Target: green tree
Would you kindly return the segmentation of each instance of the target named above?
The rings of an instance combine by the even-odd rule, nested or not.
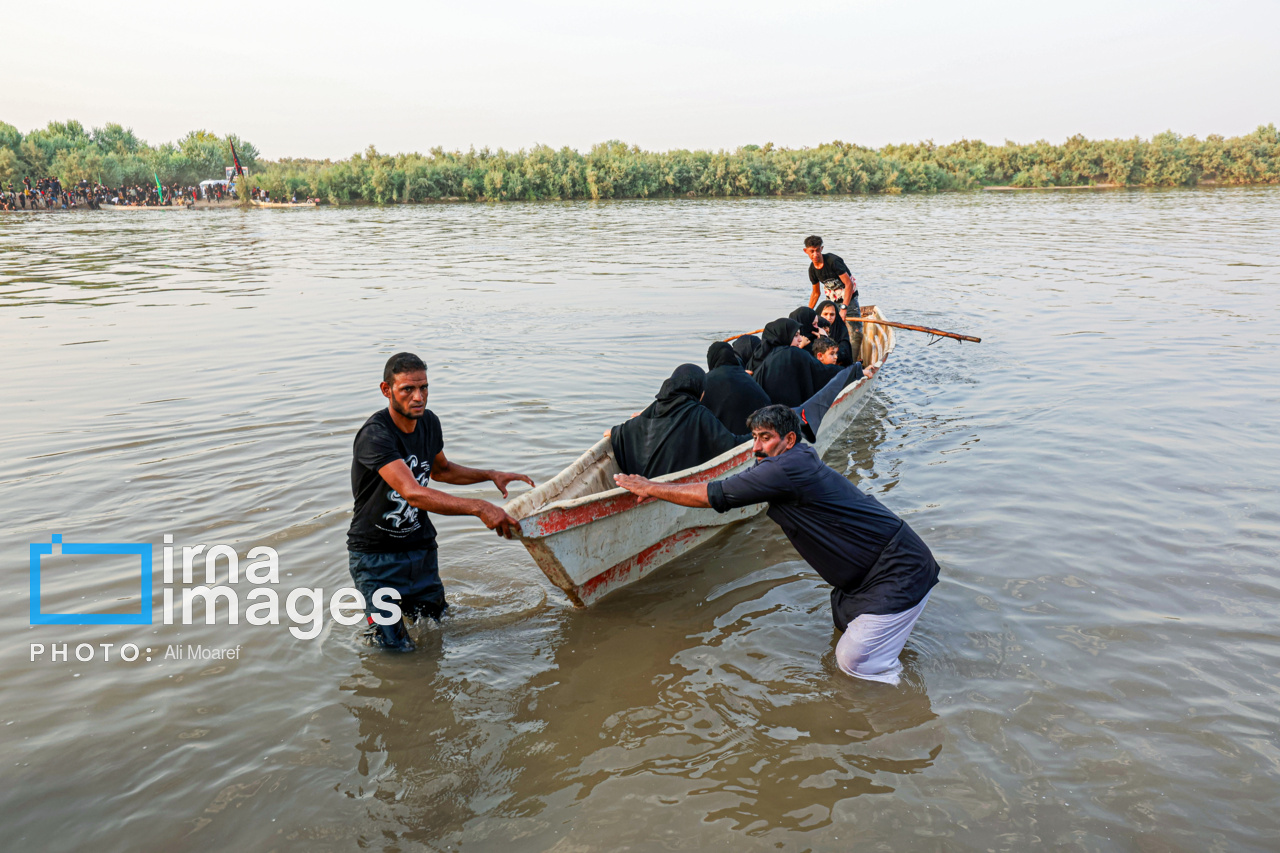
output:
[[[109,123],[101,128],[94,128],[91,137],[94,146],[105,153],[112,153],[120,155],[134,154],[147,148],[146,144],[138,139],[131,128],[127,129],[117,123]]]

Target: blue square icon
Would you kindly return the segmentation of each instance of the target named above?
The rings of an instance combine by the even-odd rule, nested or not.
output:
[[[151,625],[153,620],[152,591],[152,546],[147,543],[63,543],[61,534],[53,534],[49,544],[30,543],[30,624],[85,625]],[[139,559],[142,611],[137,614],[63,614],[42,612],[40,594],[41,589],[40,574],[42,556],[54,554],[54,545],[60,545],[62,555],[137,555]]]

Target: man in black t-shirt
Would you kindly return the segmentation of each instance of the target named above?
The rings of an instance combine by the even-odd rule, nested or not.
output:
[[[836,648],[836,662],[847,675],[897,685],[902,668],[898,658],[938,579],[939,568],[927,546],[903,520],[821,461],[811,445],[798,443],[802,423],[791,408],[772,404],[753,413],[746,422],[753,434],[756,464],[745,472],[708,483],[661,484],[633,475],[615,475],[615,483],[644,499],[655,498],[690,507],[709,507],[721,512],[767,501],[769,518],[777,522],[802,558],[831,586],[832,618],[841,635]]]
[[[815,235],[805,238],[804,251],[811,261],[808,270],[808,276],[812,286],[809,307],[814,308],[821,295],[835,303],[840,315],[847,323],[854,360],[860,360],[863,324],[855,320],[861,316],[856,283],[848,267],[840,257],[832,253],[823,253],[823,242],[821,237]]]
[[[406,615],[438,618],[448,609],[438,571],[436,531],[426,513],[475,516],[500,535],[510,539],[519,524],[500,507],[483,500],[458,498],[428,486],[431,480],[460,485],[492,481],[505,498],[508,484],[516,480],[535,485],[529,477],[519,474],[471,468],[449,461],[443,453],[443,436],[439,420],[426,406],[428,392],[427,367],[415,354],[399,353],[387,362],[380,387],[390,406],[373,414],[356,434],[351,474],[354,508],[348,535],[349,569],[356,586],[365,597],[369,635],[375,643],[403,652],[415,648],[401,620],[385,626],[379,619],[385,617],[373,600],[376,590],[389,586],[400,594],[400,607]]]

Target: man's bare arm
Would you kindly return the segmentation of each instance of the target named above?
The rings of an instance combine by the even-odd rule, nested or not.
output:
[[[665,484],[657,483],[637,475],[618,474],[614,476],[615,484],[639,496],[641,504],[650,499],[657,499],[683,506],[697,508],[710,507],[707,493],[708,488],[706,483],[679,484]]]
[[[847,306],[851,304],[855,286],[854,280],[849,273],[841,274],[840,278],[844,285],[843,303]]]
[[[484,500],[460,498],[419,484],[403,460],[399,459],[382,466],[378,474],[412,506],[421,510],[443,515],[471,515],[480,519],[486,526],[505,538],[509,538],[519,530],[518,523],[501,508]]]
[[[456,485],[469,485],[492,480],[504,497],[508,497],[507,485],[516,479],[534,487],[534,481],[526,475],[501,471],[473,468],[449,461],[441,450],[434,459],[430,479]]]
[[[814,308],[818,301],[820,293],[819,283],[813,283],[811,295],[809,302],[809,307]]]

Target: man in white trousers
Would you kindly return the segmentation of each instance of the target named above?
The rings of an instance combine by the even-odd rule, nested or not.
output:
[[[811,445],[800,443],[801,421],[792,408],[773,404],[753,412],[746,422],[753,435],[756,464],[749,470],[717,482],[676,485],[656,483],[635,475],[615,475],[615,482],[644,499],[655,498],[690,507],[711,507],[719,512],[767,501],[769,517],[779,524],[800,555],[831,585],[832,618],[841,635],[835,657],[842,671],[854,677],[897,685],[902,668],[898,658],[938,579],[939,567],[927,546],[903,520],[821,461]]]

